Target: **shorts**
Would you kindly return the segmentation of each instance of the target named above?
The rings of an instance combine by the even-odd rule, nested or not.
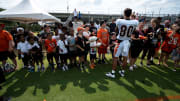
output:
[[[131,46],[130,48],[131,54],[132,59],[133,58],[137,58],[141,52],[142,51],[142,47]]]
[[[96,54],[90,54],[90,60],[95,59],[96,59]]]
[[[85,51],[78,51],[77,54],[77,56],[82,57],[80,56],[85,56]]]
[[[77,55],[77,51],[69,51],[68,55],[69,53],[69,57],[76,57]]]
[[[55,58],[56,57],[56,53],[47,53],[47,59],[49,59],[54,57]]]
[[[41,53],[35,53],[37,54],[33,54],[32,57],[34,61],[39,61],[43,60],[43,54]]]
[[[175,48],[171,47],[171,45],[166,44],[161,47],[162,52],[164,52],[170,54],[173,50]]]
[[[16,57],[16,55],[14,51],[10,52],[9,51],[9,56],[7,56],[11,59],[15,59]]]
[[[159,51],[160,50],[161,42],[158,42],[157,44],[157,48],[156,46],[155,51]]]
[[[128,57],[129,50],[130,46],[130,41],[128,40],[124,40],[122,41],[115,46],[114,53],[114,57],[119,57],[121,55],[127,57]]]
[[[106,54],[107,52],[107,47],[103,47],[105,48],[98,48],[98,53],[101,54]]]
[[[4,52],[0,52],[0,61],[4,61],[8,59],[9,53],[8,51],[2,51]]]
[[[66,60],[67,60],[68,56],[68,54],[60,54],[60,57],[61,61]]]

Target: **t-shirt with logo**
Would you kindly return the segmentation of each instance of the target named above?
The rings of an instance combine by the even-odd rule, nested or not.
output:
[[[97,33],[97,37],[102,41],[102,43],[106,44],[107,46],[105,46],[101,45],[100,48],[107,47],[108,46],[109,42],[108,44],[109,40],[109,34],[107,30],[108,29],[100,28]]]
[[[68,44],[67,40],[62,41],[64,40],[60,40],[57,42],[57,46],[59,47],[59,54],[67,54],[68,52],[67,47],[66,47]]]
[[[45,41],[45,46],[47,50],[48,53],[50,53],[54,52],[55,47],[56,49],[57,43],[55,39],[50,40],[48,39],[47,39]]]

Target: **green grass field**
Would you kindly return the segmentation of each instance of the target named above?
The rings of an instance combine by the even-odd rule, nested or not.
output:
[[[11,101],[44,101],[45,98],[48,101],[134,101],[140,99],[149,98],[144,100],[138,100],[141,101],[180,101],[180,99],[174,99],[170,97],[175,96],[180,96],[180,68],[175,73],[170,69],[173,68],[173,62],[169,61],[170,68],[166,68],[162,66],[151,66],[151,68],[144,67],[140,67],[133,71],[126,70],[126,77],[121,77],[117,74],[115,79],[107,78],[105,75],[105,73],[111,70],[111,55],[107,55],[109,64],[99,65],[98,64],[94,70],[88,68],[86,71],[82,72],[75,68],[65,72],[57,69],[54,73],[48,67],[45,72],[35,72],[31,73],[24,69],[20,69],[12,73],[7,73],[6,76],[7,81],[2,84],[3,88],[0,92],[0,96],[6,96],[11,97]],[[19,66],[22,66],[22,61],[18,61]],[[46,60],[45,61],[46,68],[48,64]],[[156,99],[158,97],[164,97],[161,99]],[[139,65],[139,58],[136,64]],[[155,99],[150,99],[154,97]]]

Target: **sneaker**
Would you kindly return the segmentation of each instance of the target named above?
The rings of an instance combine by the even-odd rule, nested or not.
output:
[[[176,72],[176,69],[172,69],[172,71]]]
[[[41,68],[42,72],[45,71],[45,68],[43,64]]]
[[[115,78],[115,72],[111,71],[113,72],[110,72],[106,73],[106,76],[111,78]]]
[[[130,66],[129,69],[131,71],[133,71],[133,66]]]
[[[151,65],[149,64],[147,64],[148,69]]]
[[[124,70],[120,70],[119,73],[123,78],[125,75],[125,71]]]
[[[68,70],[68,66],[66,65],[64,66],[66,70]]]
[[[38,67],[38,72],[40,72],[40,66],[36,66]]]
[[[67,71],[65,69],[65,66],[63,66],[62,69],[63,71]]]
[[[133,68],[138,68],[136,64],[135,65],[134,63]]]
[[[31,72],[35,72],[35,67],[32,66]]]

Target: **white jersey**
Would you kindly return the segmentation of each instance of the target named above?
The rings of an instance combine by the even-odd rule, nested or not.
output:
[[[117,28],[118,26],[119,32],[117,36],[117,39],[120,40],[131,40],[131,35],[138,25],[140,23],[136,20],[129,20],[121,19],[117,19],[116,24]]]
[[[67,40],[64,41],[60,40],[57,42],[57,46],[59,46],[59,54],[67,54],[68,52],[67,47],[66,49],[66,45],[68,45],[68,44]]]
[[[19,50],[23,53],[28,53],[29,51],[28,46],[28,42],[26,41],[24,42],[18,42],[17,46],[17,50]]]

